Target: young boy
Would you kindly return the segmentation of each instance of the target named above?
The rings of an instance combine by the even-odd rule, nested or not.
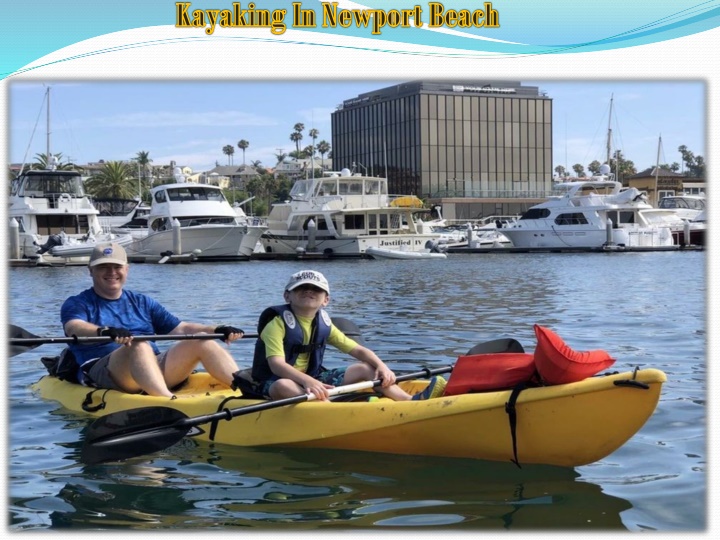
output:
[[[330,289],[327,279],[319,272],[312,270],[303,270],[292,275],[284,290],[286,304],[271,307],[277,314],[262,330],[256,345],[252,371],[253,378],[260,383],[261,393],[274,400],[311,393],[321,400],[327,400],[329,396],[328,390],[336,386],[377,379],[382,379],[381,393],[396,401],[428,399],[441,396],[447,382],[441,377],[433,377],[427,388],[421,393],[411,396],[395,384],[396,376],[374,352],[349,338],[333,325],[329,316],[323,308],[328,305],[330,298]],[[360,361],[347,367],[328,370],[322,367],[323,355],[327,343]]]

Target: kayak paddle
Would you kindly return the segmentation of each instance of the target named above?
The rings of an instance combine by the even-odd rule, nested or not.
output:
[[[113,340],[109,336],[59,337],[39,337],[18,326],[10,324],[9,328],[10,356],[21,354],[44,344],[105,343]],[[225,334],[215,333],[200,333],[196,334],[175,334],[153,335],[141,335],[133,337],[134,341],[159,341],[182,340],[202,340],[223,339]],[[332,319],[334,325],[347,336],[351,337],[360,336],[360,330],[353,322],[341,317],[336,317]],[[245,333],[241,339],[250,339],[259,337],[258,333]]]
[[[176,409],[162,406],[131,409],[102,416],[90,425],[85,435],[81,455],[81,461],[90,464],[121,460],[162,450],[178,442],[187,435],[193,436],[203,432],[197,426],[218,420],[230,420],[235,417],[273,409],[317,399],[314,394],[304,394],[298,396],[255,404],[234,409],[225,409],[215,413],[191,417]],[[330,397],[371,388],[382,385],[382,380],[360,382],[334,388],[329,390]],[[398,382],[420,378],[424,378],[452,371],[453,366],[443,368],[429,369],[396,377]]]

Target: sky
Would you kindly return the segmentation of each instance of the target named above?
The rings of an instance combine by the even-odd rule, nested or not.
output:
[[[235,146],[234,165],[243,164],[242,152],[236,145],[243,138],[251,143],[245,152],[245,163],[260,160],[264,166],[275,166],[277,152],[288,153],[296,148],[289,137],[298,121],[306,126],[301,148],[311,143],[308,131],[313,127],[319,131],[318,141],[331,141],[331,114],[345,99],[412,79],[397,80],[285,81],[138,81],[8,81],[9,133],[10,163],[33,162],[35,154],[47,152],[47,127],[44,95],[48,84],[51,88],[51,152],[75,163],[133,159],[140,151],[148,151],[153,163],[159,165],[174,161],[199,173],[229,163],[221,148],[229,144]],[[553,99],[553,169],[559,164],[569,169],[578,162],[586,167],[593,160],[605,161],[610,104],[612,99],[613,152],[617,148],[641,171],[656,164],[660,137],[660,163],[683,163],[677,148],[683,144],[696,155],[705,156],[706,85],[703,80],[629,81],[594,81],[520,80],[525,86],[537,86]],[[349,164],[334,164],[336,170]]]

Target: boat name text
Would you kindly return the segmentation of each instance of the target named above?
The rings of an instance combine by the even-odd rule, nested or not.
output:
[[[317,27],[319,22],[322,28],[347,28],[354,27],[370,29],[373,35],[381,34],[383,28],[422,28],[426,23],[422,20],[423,10],[419,5],[403,9],[341,9],[337,2],[320,2],[321,9],[319,14],[315,10],[303,8],[302,2],[293,2],[291,11],[292,21],[290,27],[300,29]],[[233,2],[230,9],[191,9],[192,2],[175,2],[176,17],[175,28],[204,28],[206,35],[212,35],[217,28],[268,28],[273,35],[282,35],[287,29],[286,17],[288,9],[260,9],[251,1],[244,10],[240,2]],[[499,28],[499,14],[491,2],[483,2],[483,9],[447,9],[441,2],[428,2],[427,26],[431,28],[443,27],[454,28]]]
[[[412,245],[417,247],[423,244],[422,240],[414,239],[398,239],[389,241],[385,240],[380,240],[379,247],[398,246],[396,247],[403,246],[410,246]]]

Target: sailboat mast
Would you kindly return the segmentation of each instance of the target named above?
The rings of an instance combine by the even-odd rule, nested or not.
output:
[[[48,166],[50,165],[51,155],[50,141],[51,137],[50,124],[50,87],[48,87],[46,91],[47,105],[46,130],[47,134],[46,143],[46,162]]]
[[[657,153],[656,161],[655,174],[655,190],[654,197],[656,207],[659,202],[658,184],[659,172],[659,166],[661,147],[662,141],[661,134],[659,137]]]
[[[611,127],[613,102],[614,94],[611,95],[608,124],[608,131],[606,149],[607,153],[606,158],[608,166],[610,165],[611,155],[611,151],[612,131]]]

